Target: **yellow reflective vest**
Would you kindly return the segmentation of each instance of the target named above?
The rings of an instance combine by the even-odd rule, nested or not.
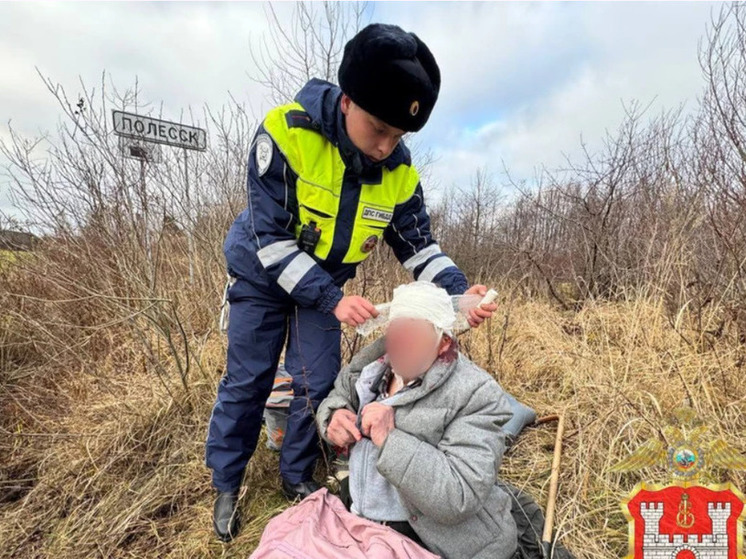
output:
[[[299,103],[295,102],[271,109],[264,122],[264,127],[272,137],[293,172],[297,177],[295,191],[297,199],[299,220],[296,224],[296,237],[300,234],[301,225],[315,222],[321,231],[321,236],[315,250],[315,256],[322,260],[327,258],[332,248],[345,172],[345,166],[337,147],[323,136],[320,132],[306,126],[291,126],[292,119],[287,117],[294,111],[305,111]],[[412,165],[402,164],[391,170],[383,166],[380,184],[362,184],[349,245],[341,263],[358,263],[366,259],[393,217],[395,207],[411,198],[419,182],[419,175]]]

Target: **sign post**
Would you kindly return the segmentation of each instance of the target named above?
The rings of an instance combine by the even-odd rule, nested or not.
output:
[[[192,286],[194,282],[194,243],[191,219],[192,219],[191,197],[189,188],[188,165],[188,150],[206,151],[206,131],[200,128],[122,111],[114,110],[112,114],[115,134],[120,137],[120,147],[124,155],[140,161],[141,199],[146,206],[145,187],[145,162],[160,162],[159,144],[184,149],[185,197],[185,210],[187,214],[186,230],[187,234],[189,261],[189,281]],[[146,216],[145,231],[146,254],[150,255],[150,249],[147,229],[148,225]],[[147,207],[143,207],[143,215],[148,216]]]
[[[206,133],[204,129],[121,111],[113,110],[114,131],[116,135],[142,141],[200,151],[206,151]]]

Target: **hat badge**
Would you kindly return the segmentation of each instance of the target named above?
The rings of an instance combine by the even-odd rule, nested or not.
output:
[[[415,100],[410,106],[409,112],[411,116],[415,116],[417,115],[419,111],[420,105],[419,101]]]

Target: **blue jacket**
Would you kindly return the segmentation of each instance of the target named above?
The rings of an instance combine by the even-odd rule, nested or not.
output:
[[[337,147],[347,170],[342,188],[333,245],[328,257],[323,260],[305,253],[295,246],[298,205],[295,196],[295,175],[272,138],[271,162],[262,169],[257,162],[257,138],[265,142],[268,135],[263,125],[259,127],[251,147],[248,165],[248,207],[236,219],[229,231],[224,246],[229,274],[266,288],[279,295],[289,295],[299,306],[315,308],[323,312],[331,312],[343,296],[341,288],[345,282],[355,276],[357,264],[341,263],[348,248],[358,202],[360,183],[380,177],[382,164],[392,169],[411,162],[409,151],[401,141],[391,155],[382,162],[373,163],[353,145],[345,131],[344,118],[340,107],[341,89],[327,82],[313,78],[295,97],[311,118],[310,126]],[[461,294],[469,287],[466,278],[456,265],[443,253],[432,236],[421,185],[418,184],[413,196],[395,208],[383,237],[393,250],[397,258],[417,279],[431,281],[442,286],[451,294]]]

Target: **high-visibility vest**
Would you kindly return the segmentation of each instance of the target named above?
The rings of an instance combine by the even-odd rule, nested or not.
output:
[[[336,227],[345,168],[338,148],[317,130],[310,127],[289,125],[288,112],[306,112],[299,103],[295,102],[271,109],[264,122],[265,130],[270,134],[292,170],[297,176],[296,189],[299,217],[295,232],[298,237],[302,226],[313,221],[321,231],[320,239],[315,249],[315,256],[324,261],[331,251]],[[392,219],[395,206],[408,200],[414,193],[419,181],[418,173],[413,166],[402,163],[392,170],[383,165],[381,184],[362,184],[350,242],[342,263],[359,263],[366,259]]]

